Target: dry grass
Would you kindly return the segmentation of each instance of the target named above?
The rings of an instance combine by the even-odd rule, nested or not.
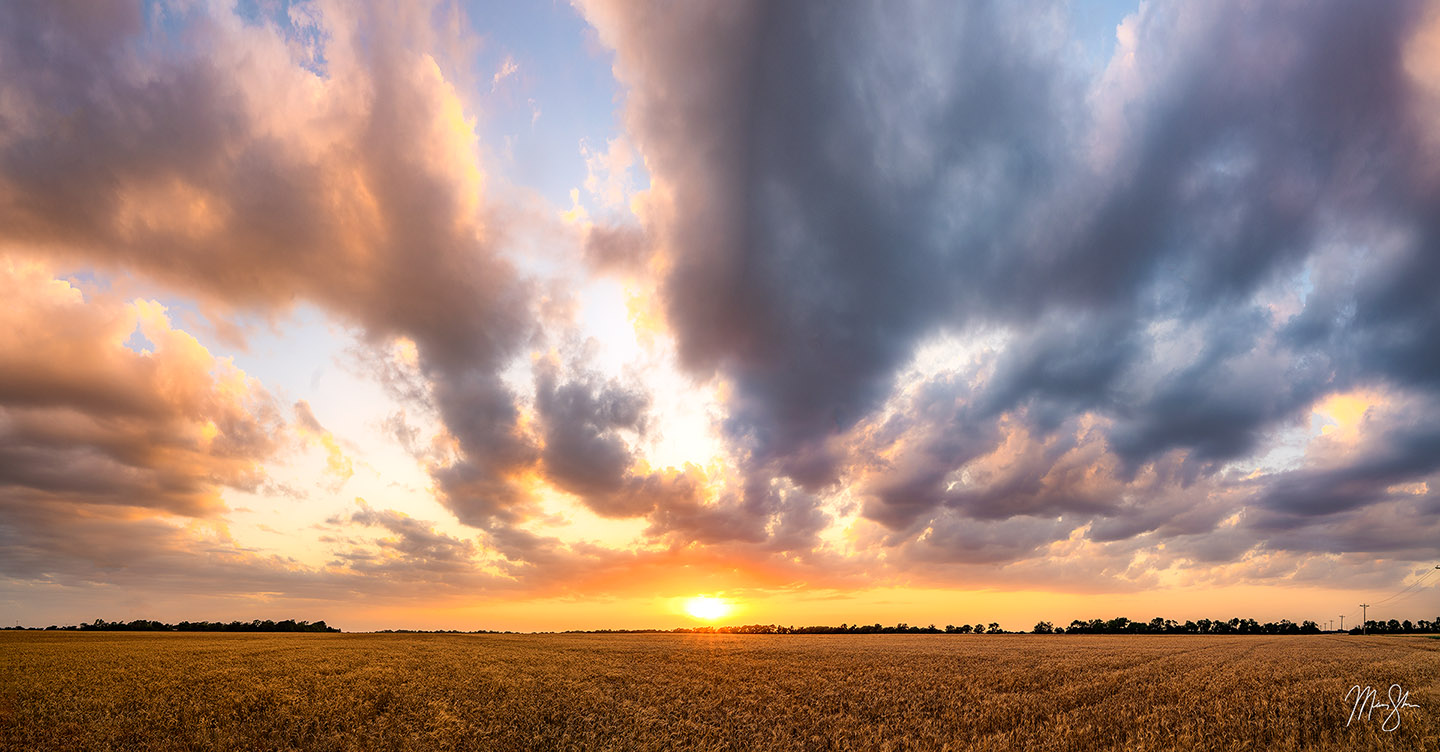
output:
[[[610,749],[787,750],[978,749],[982,750],[1217,749],[1440,749],[1440,641],[1421,637],[986,636],[779,636],[657,635],[589,636],[70,634],[0,633],[0,745],[7,749],[43,750],[302,749],[306,750],[463,749],[528,750]],[[1346,727],[1345,691],[1356,682],[1384,688],[1397,681],[1412,694],[1398,731],[1381,732],[1380,718]]]

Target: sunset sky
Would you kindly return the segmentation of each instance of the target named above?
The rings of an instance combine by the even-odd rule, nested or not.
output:
[[[550,630],[736,623],[1062,623],[1101,616],[1350,620],[1440,615],[1440,576],[1392,599],[1440,562],[1440,2],[1319,0],[1179,2],[794,2],[602,0],[516,2],[7,0],[0,20],[0,618],[30,626],[107,619],[324,619],[340,627]]]

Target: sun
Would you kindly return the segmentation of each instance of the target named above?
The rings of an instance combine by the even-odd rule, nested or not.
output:
[[[730,613],[731,607],[725,600],[711,596],[697,596],[687,601],[685,607],[686,613],[695,618],[709,621],[721,618]]]

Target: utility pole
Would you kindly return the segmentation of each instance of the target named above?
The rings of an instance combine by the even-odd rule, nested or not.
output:
[[[1367,610],[1369,604],[1359,604],[1362,608],[1362,634],[1368,635],[1368,619]]]

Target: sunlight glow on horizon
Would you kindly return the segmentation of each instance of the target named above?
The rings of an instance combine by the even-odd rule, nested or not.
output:
[[[1403,619],[1433,617],[1440,584],[1409,600],[1384,600],[1440,554],[1440,363],[1432,353],[1440,312],[1430,301],[1440,145],[1411,124],[1440,115],[1440,7],[1367,13],[1329,1],[1262,10],[1235,0],[1191,6],[1092,0],[990,11],[848,7],[823,12],[751,13],[728,1],[483,4],[282,2],[197,3],[121,0],[76,16],[28,2],[0,6],[0,198],[0,239],[0,573],[0,610],[20,621],[326,619],[342,626],[553,629],[765,623],[992,622],[1151,616],[1301,619],[1367,602]],[[1311,63],[1344,53],[1343,82]]]
[[[730,614],[733,607],[723,599],[711,596],[697,596],[688,600],[685,607],[686,613],[694,618],[706,621],[713,621],[724,617]]]

